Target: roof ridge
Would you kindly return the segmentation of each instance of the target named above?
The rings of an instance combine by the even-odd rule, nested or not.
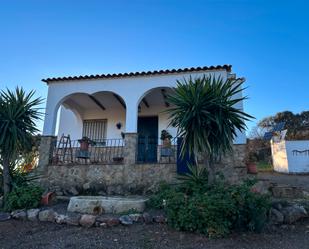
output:
[[[70,81],[75,80],[96,79],[102,79],[126,77],[131,77],[153,75],[158,75],[169,74],[187,72],[194,72],[210,70],[225,70],[229,72],[231,72],[232,65],[229,65],[226,64],[222,65],[211,66],[197,67],[185,68],[173,69],[159,70],[147,71],[124,73],[102,74],[91,75],[69,76],[61,77],[57,77],[42,79],[42,81],[47,83],[57,81]]]

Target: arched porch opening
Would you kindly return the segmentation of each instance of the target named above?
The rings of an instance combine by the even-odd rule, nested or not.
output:
[[[122,134],[125,130],[126,110],[126,105],[123,99],[118,95],[112,92],[102,91],[91,94],[83,93],[75,93],[65,97],[59,103],[59,108],[57,118],[57,143],[53,151],[53,164],[81,163],[94,164],[100,163],[102,164],[109,163],[118,163],[123,161],[123,149],[124,143]]]
[[[163,139],[168,135],[170,144],[176,144],[175,138],[176,139],[177,130],[173,127],[169,125],[170,123],[168,109],[172,107],[168,100],[168,96],[173,93],[173,88],[167,87],[156,87],[145,92],[140,98],[138,102],[138,117],[137,124],[138,142],[137,161],[144,162],[155,162],[162,161],[162,157],[164,153],[161,149],[167,140]],[[174,157],[174,150],[167,153],[166,154],[167,157]]]
[[[102,91],[91,94],[81,93],[75,93],[65,97],[59,102],[58,106],[56,135],[57,135],[59,139],[62,134],[69,134],[72,140],[80,139],[85,136],[91,139],[97,140],[98,139],[118,139],[122,138],[122,134],[125,130],[126,110],[126,104],[122,97],[112,92]]]

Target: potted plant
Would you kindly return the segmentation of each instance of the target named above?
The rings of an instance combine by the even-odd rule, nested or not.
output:
[[[257,167],[256,162],[257,164],[258,158],[256,152],[249,152],[247,155],[246,160],[247,172],[250,174],[257,174]]]
[[[93,141],[87,137],[85,135],[83,138],[78,140],[78,141],[80,144],[80,150],[83,151],[88,151],[89,147],[89,145],[91,145],[95,144],[94,141]]]
[[[166,130],[162,130],[161,132],[161,136],[160,138],[163,142],[163,147],[170,147],[171,145],[171,141],[172,135]]]

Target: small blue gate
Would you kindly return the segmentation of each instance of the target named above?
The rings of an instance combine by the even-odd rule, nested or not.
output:
[[[181,145],[183,140],[180,136],[177,140],[177,173],[179,174],[183,174],[190,173],[189,169],[187,165],[190,164],[192,165],[195,164],[194,159],[194,155],[189,156],[189,154],[188,150],[186,150],[185,155],[182,159],[181,154]]]

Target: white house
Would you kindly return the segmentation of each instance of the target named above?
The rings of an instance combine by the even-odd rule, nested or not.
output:
[[[48,93],[43,133],[43,139],[41,151],[41,164],[54,164],[50,160],[49,138],[58,136],[58,141],[62,134],[70,135],[73,149],[69,153],[76,155],[77,150],[80,145],[76,140],[86,136],[95,142],[88,160],[84,160],[89,164],[106,164],[118,161],[119,157],[124,158],[123,164],[134,164],[137,157],[140,162],[147,163],[161,162],[161,156],[166,156],[166,152],[158,150],[161,145],[160,137],[162,130],[166,130],[175,138],[177,132],[175,128],[169,126],[168,116],[164,111],[170,107],[166,99],[176,85],[177,80],[191,77],[193,78],[210,75],[224,79],[237,77],[231,71],[231,65],[202,67],[166,70],[128,73],[92,75],[69,77],[48,78],[43,80],[48,86]],[[234,145],[242,145],[246,143],[245,134],[239,132],[234,141]],[[60,152],[54,146],[53,155]],[[243,102],[239,104],[236,108],[243,109]],[[68,159],[72,162],[79,161]],[[147,153],[148,157],[143,156]],[[105,158],[108,153],[108,159]],[[241,97],[241,93],[237,97]]]

